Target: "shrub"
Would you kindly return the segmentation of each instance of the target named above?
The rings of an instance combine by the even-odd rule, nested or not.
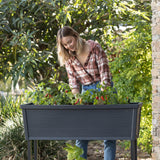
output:
[[[16,116],[14,115],[18,113],[21,114],[20,104],[23,103],[23,96],[19,96],[15,97],[16,96],[7,95],[6,97],[0,96],[0,114],[1,112],[0,117],[0,123],[2,123],[7,120],[7,119]]]
[[[4,124],[0,126],[0,159],[18,159],[26,159],[27,146],[27,142],[25,141],[24,134],[24,130],[22,122],[22,116],[17,114],[14,118],[7,119]]]

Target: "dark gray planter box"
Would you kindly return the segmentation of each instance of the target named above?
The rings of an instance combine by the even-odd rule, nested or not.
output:
[[[136,144],[139,133],[140,123],[140,116],[142,103],[132,103],[130,104],[104,105],[74,105],[76,106],[68,105],[40,105],[26,104],[21,106],[23,112],[23,116],[26,140],[31,141],[29,140],[34,140],[36,148],[36,140],[74,140],[78,139],[85,140],[106,140],[104,139],[111,140],[131,140],[131,154],[132,160],[137,160],[137,144]],[[36,152],[35,155],[36,158]]]

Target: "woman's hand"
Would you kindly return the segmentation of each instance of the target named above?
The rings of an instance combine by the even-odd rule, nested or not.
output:
[[[72,93],[75,95],[80,93],[79,90],[80,89],[72,89]]]
[[[108,88],[106,86],[102,86],[101,89],[102,92],[106,90]]]

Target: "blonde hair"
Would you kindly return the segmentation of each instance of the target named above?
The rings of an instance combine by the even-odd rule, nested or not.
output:
[[[74,36],[76,38],[77,42],[77,53],[76,53],[77,55],[81,53],[85,47],[86,43],[86,41],[79,36],[79,33],[72,28],[68,26],[64,26],[64,27],[58,30],[57,35],[57,49],[58,59],[60,63],[60,66],[63,66],[68,59],[72,56],[76,56],[72,54],[68,52],[68,51],[62,44],[62,38],[65,37],[70,36]]]

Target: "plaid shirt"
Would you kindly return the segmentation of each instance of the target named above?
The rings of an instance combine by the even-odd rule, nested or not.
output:
[[[70,87],[75,89],[75,88],[79,89],[80,85],[79,83],[83,84],[84,85],[88,85],[93,83],[97,81],[100,81],[102,85],[104,84],[107,86],[109,86],[111,82],[111,76],[108,64],[108,60],[106,55],[102,48],[101,48],[100,44],[93,41],[91,40],[86,41],[89,43],[90,47],[90,52],[84,65],[84,66],[81,64],[77,58],[73,56],[66,61],[65,66],[68,74],[69,82]]]

